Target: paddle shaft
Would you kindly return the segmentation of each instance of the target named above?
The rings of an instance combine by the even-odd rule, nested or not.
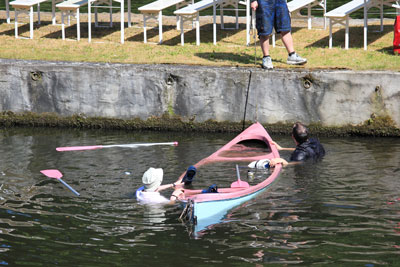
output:
[[[63,147],[59,147],[55,149],[58,151],[69,151],[88,150],[92,150],[104,148],[122,147],[129,148],[134,148],[142,146],[146,146],[165,145],[172,145],[177,146],[178,144],[178,142],[174,141],[176,142],[153,143],[147,143],[129,144],[109,145],[101,145],[87,146],[83,146]]]
[[[80,196],[80,194],[70,186],[64,181],[60,178],[58,180],[65,186],[75,194],[78,196]]]
[[[238,180],[239,181],[241,181],[240,176],[239,167],[236,163],[236,169]]]

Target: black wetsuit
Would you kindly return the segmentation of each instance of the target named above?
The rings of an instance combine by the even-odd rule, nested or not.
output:
[[[309,139],[303,143],[298,145],[295,150],[292,154],[290,160],[291,161],[302,161],[311,160],[316,161],[320,159],[325,155],[325,151],[323,147],[317,139],[311,138]]]

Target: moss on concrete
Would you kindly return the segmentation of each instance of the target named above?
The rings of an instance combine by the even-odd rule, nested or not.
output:
[[[20,126],[29,127],[46,127],[69,128],[92,129],[140,130],[167,131],[189,131],[212,132],[240,132],[243,128],[243,122],[218,122],[209,120],[204,122],[196,122],[189,120],[185,120],[179,116],[166,114],[159,117],[152,116],[146,120],[142,120],[138,118],[126,119],[120,119],[96,117],[87,117],[82,114],[78,114],[67,117],[63,117],[53,113],[34,113],[30,112],[16,113],[10,111],[0,112],[0,127],[16,127]],[[316,135],[325,136],[400,136],[400,129],[396,127],[394,121],[388,116],[382,117],[373,117],[360,125],[349,125],[338,127],[330,127],[315,123],[308,125],[311,132]],[[287,123],[264,124],[269,133],[287,135],[291,133],[293,122]],[[245,123],[245,127],[249,126],[252,122],[249,121]]]

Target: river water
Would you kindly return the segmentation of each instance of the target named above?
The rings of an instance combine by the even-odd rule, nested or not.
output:
[[[13,129],[0,129],[0,265],[59,266],[186,266],[190,264],[196,266],[225,265],[256,266],[262,264],[355,266],[395,265],[400,255],[400,144],[398,138],[320,138],[328,153],[322,162],[288,167],[282,171],[279,178],[270,188],[251,200],[228,212],[223,220],[199,230],[183,223],[178,218],[182,210],[179,204],[167,206],[147,206],[136,203],[133,193],[141,184],[141,175],[150,166],[164,168],[164,183],[173,182],[191,164],[210,154],[233,138],[235,134],[220,134],[157,132],[91,131],[48,129]],[[199,170],[194,182],[195,187],[203,188],[214,182],[225,187],[235,178],[235,167],[225,166],[211,166]],[[54,148],[61,146],[138,143],[143,142],[163,142],[178,141],[180,146],[156,146],[141,148],[106,148],[92,151],[58,152]],[[77,197],[56,180],[48,178],[39,172],[44,169],[58,169],[64,174],[63,179],[82,195]],[[283,146],[293,146],[290,136],[271,136]],[[245,178],[246,168],[240,171]]]

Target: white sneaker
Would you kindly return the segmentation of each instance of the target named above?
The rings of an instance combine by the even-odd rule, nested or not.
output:
[[[287,64],[294,65],[302,65],[306,63],[307,63],[307,59],[301,57],[296,53],[295,53],[290,56],[288,56],[287,63]]]
[[[263,57],[262,62],[262,68],[267,69],[273,69],[273,66],[271,57],[267,56],[269,57]]]

